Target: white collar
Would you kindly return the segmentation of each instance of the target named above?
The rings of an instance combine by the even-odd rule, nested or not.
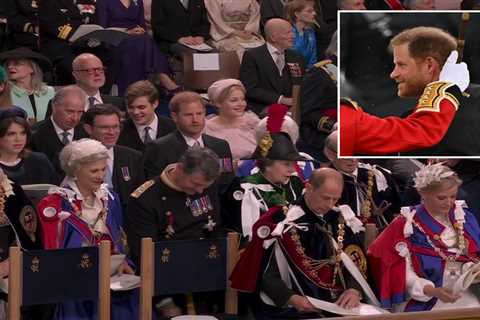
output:
[[[156,138],[157,131],[158,125],[158,118],[156,114],[154,114],[154,117],[150,124],[144,125],[138,125],[134,123],[134,124],[141,139],[143,139],[143,137],[145,133],[145,129],[146,127],[150,127],[151,128],[149,132],[152,139],[153,140],[157,139]]]
[[[71,139],[69,140],[73,140],[74,134],[74,128],[67,130],[64,130],[57,125],[53,118],[53,116],[51,116],[50,119],[54,127],[55,131],[60,138],[62,134],[65,131],[69,132],[70,134],[69,138]]]
[[[283,51],[277,48],[268,42],[267,43],[266,42],[267,48],[271,56],[275,58],[276,58],[277,52],[282,52],[280,53],[284,54],[284,49]],[[274,56],[275,54],[275,57]]]
[[[197,141],[199,142],[201,147],[205,147],[203,140],[202,134],[198,139],[196,139],[192,138],[184,135],[184,134],[180,132],[183,137],[185,140],[186,144],[190,147],[192,147]]]

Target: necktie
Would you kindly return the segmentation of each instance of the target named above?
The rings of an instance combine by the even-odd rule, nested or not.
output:
[[[110,189],[113,189],[112,174],[112,169],[110,165],[107,165],[105,176],[105,181],[108,185]]]
[[[66,145],[70,143],[70,141],[69,137],[70,133],[66,131],[64,131],[61,133],[62,137],[62,142],[65,146]]]
[[[198,140],[196,141],[195,142],[192,146],[193,147],[200,148],[201,146],[199,141]]]
[[[145,126],[144,133],[144,144],[146,144],[152,141],[152,137],[151,137],[149,132],[151,129],[148,125],[146,128]]]
[[[284,56],[280,51],[275,51],[276,55],[275,64],[276,64],[279,71],[280,75],[282,75],[282,72],[285,65],[285,61]]]
[[[93,107],[95,105],[96,99],[95,97],[91,96],[89,98],[88,96],[89,105],[89,109]]]

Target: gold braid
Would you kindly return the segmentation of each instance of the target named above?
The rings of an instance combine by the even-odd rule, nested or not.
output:
[[[374,181],[374,174],[372,170],[369,170],[368,173],[367,187],[365,200],[362,204],[361,215],[361,219],[363,223],[369,222],[368,221],[371,216],[372,200]]]
[[[7,223],[8,221],[8,219],[4,211],[5,207],[5,203],[6,201],[5,196],[5,192],[3,188],[4,187],[0,187],[0,225],[3,225]]]

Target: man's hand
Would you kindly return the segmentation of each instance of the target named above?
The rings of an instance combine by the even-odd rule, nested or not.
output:
[[[201,36],[195,36],[197,37],[193,37],[193,40],[195,45],[199,45],[204,43],[204,38]]]
[[[119,267],[117,270],[117,274],[119,275],[126,274],[134,274],[134,272],[132,268],[130,267],[126,261],[123,261],[123,262]]]
[[[458,295],[454,295],[452,290],[448,288],[440,287],[437,288],[430,285],[426,285],[423,290],[425,295],[435,297],[445,303],[452,303],[456,301],[460,297],[459,293]]]
[[[184,45],[195,45],[195,42],[193,37],[189,36],[187,37],[183,37],[179,38],[177,42]]]
[[[458,52],[454,49],[450,54],[441,71],[439,76],[439,80],[452,83],[458,86],[463,93],[468,86],[470,81],[470,77],[468,68],[467,64],[463,62],[461,63],[456,63],[458,56]]]
[[[343,292],[335,303],[341,307],[347,309],[351,309],[359,306],[361,298],[361,294],[355,289],[348,289]]]
[[[294,307],[298,312],[305,313],[318,312],[318,309],[315,308],[306,297],[299,295],[294,295],[296,294],[292,295],[288,301],[288,304]]]
[[[7,259],[1,262],[0,263],[0,278],[3,278],[8,277],[9,273],[9,260]]]
[[[288,106],[292,106],[293,102],[293,99],[291,98],[282,96],[279,100],[280,105],[281,104],[284,104]]]

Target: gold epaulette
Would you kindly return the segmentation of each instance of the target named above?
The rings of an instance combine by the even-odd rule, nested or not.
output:
[[[72,30],[73,28],[68,24],[61,26],[58,28],[59,32],[57,36],[62,39],[65,40],[66,40],[69,34]]]
[[[325,60],[320,61],[314,64],[314,67],[319,68],[320,68],[328,64],[331,64],[332,62],[333,61],[329,59],[325,59]]]
[[[148,180],[131,193],[131,196],[134,198],[138,198],[147,190],[156,183],[155,182],[154,180]]]
[[[447,82],[440,81],[436,81],[431,83],[426,86],[420,98],[419,97],[418,105],[415,112],[424,111],[433,111],[437,112],[440,111],[440,101],[444,99],[450,100],[458,111],[459,102],[456,97],[452,94],[446,91],[449,88],[455,84]]]
[[[347,106],[351,107],[356,110],[359,111],[362,109],[359,107],[357,102],[351,99],[346,97],[342,97],[340,100],[340,103]]]

